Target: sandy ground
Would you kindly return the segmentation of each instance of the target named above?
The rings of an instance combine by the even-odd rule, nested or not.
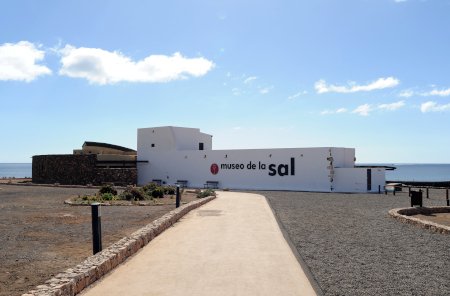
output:
[[[92,254],[91,212],[89,206],[72,206],[64,204],[64,200],[76,195],[95,193],[96,189],[19,186],[0,184],[0,296],[19,295],[46,281],[53,275],[79,263]],[[102,206],[102,224],[103,244],[104,248],[175,208],[174,204],[162,206]]]
[[[414,215],[413,217],[421,219],[448,226],[450,226],[450,213],[434,213],[436,214],[426,215]]]

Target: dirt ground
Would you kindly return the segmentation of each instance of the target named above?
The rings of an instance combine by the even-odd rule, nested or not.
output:
[[[64,204],[65,200],[77,195],[93,194],[97,189],[77,188],[19,186],[0,184],[0,296],[20,295],[49,279],[54,275],[81,262],[92,253],[91,211],[89,206],[72,206]],[[101,210],[103,245],[103,249],[175,208],[175,205],[161,205],[159,206],[103,206]],[[195,199],[192,194],[189,198],[182,198],[182,202]]]
[[[435,214],[425,215],[413,215],[412,217],[418,218],[422,220],[426,220],[429,221],[443,225],[450,226],[450,213],[433,213]]]

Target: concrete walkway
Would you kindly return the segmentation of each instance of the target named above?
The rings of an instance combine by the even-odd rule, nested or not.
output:
[[[244,193],[218,192],[218,198],[191,212],[172,227],[156,238],[134,256],[97,283],[83,292],[83,296],[116,295],[260,295],[316,295],[310,283],[282,234],[270,208],[264,197],[260,195]]]

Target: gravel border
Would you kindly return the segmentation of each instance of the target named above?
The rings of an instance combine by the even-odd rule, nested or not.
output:
[[[77,294],[90,285],[105,275],[146,245],[157,236],[171,226],[183,216],[192,210],[214,199],[215,195],[206,198],[192,202],[175,209],[135,232],[130,237],[125,237],[102,251],[88,258],[82,263],[59,274],[47,281],[42,285],[37,286],[35,290],[32,290],[21,296],[63,296],[68,295],[72,296]]]
[[[388,210],[408,206],[410,202],[407,192],[396,193],[396,196],[380,194],[340,194],[300,192],[266,192],[258,192],[266,197],[305,264],[316,280],[324,295],[450,295],[450,236],[432,232],[407,224],[399,222],[388,214]],[[429,199],[423,199],[425,207],[445,205],[445,193],[433,192]]]

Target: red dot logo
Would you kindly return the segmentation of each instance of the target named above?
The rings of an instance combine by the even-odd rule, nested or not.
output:
[[[216,175],[218,173],[219,169],[218,165],[214,163],[213,163],[210,168],[211,173],[214,175]]]

